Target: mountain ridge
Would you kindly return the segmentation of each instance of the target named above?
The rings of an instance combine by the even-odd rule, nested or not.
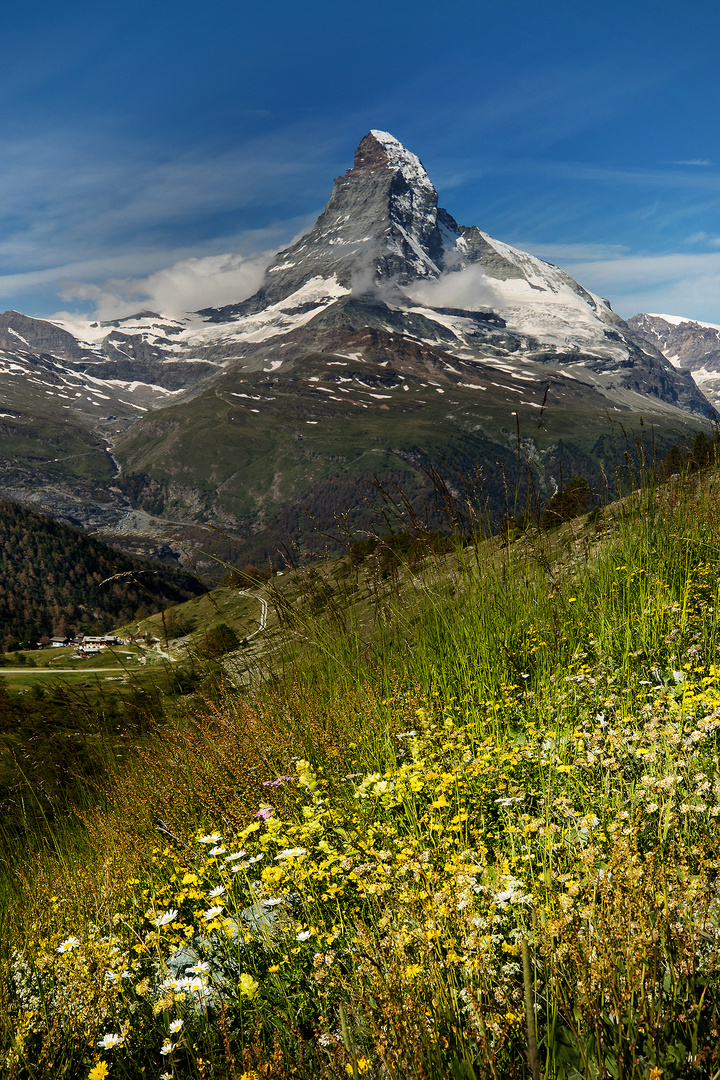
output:
[[[695,381],[714,404],[720,407],[720,325],[674,316],[647,313],[633,316],[627,323],[632,329],[661,351],[678,370],[691,373]]]

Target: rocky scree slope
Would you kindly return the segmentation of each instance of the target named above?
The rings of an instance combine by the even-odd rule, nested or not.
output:
[[[656,314],[637,314],[627,321],[631,329],[657,348],[678,370],[691,373],[694,380],[714,407],[720,409],[720,326],[675,316]]]

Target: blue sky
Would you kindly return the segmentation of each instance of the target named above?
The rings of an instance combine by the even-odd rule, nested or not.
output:
[[[496,0],[487,3],[366,0],[360,5],[328,0],[188,3],[183,0],[116,0],[111,6],[80,0],[39,0],[4,10],[0,101],[0,306],[43,316],[63,310],[115,316],[149,305],[172,311],[235,300],[253,290],[267,257],[310,225],[329,198],[333,178],[350,166],[356,142],[372,127],[388,130],[422,158],[445,206],[457,220],[556,262],[627,317],[639,311],[667,312],[720,323],[720,63],[720,19],[707,4],[608,0],[602,5]]]

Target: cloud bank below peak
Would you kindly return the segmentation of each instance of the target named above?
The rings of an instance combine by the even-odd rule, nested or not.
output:
[[[625,319],[640,312],[660,311],[706,321],[720,322],[720,251],[655,255],[637,254],[609,244],[569,244],[539,245],[516,243],[518,247],[562,268],[584,287],[609,300],[614,310]],[[125,316],[146,307],[169,317],[179,317],[190,311],[239,302],[261,287],[265,270],[276,254],[274,248],[246,255],[233,253],[181,257],[168,265],[142,275],[114,276],[95,281],[65,280],[57,294],[67,302],[74,302],[87,311],[91,306],[95,319],[106,320]],[[469,310],[502,310],[504,301],[478,267],[472,266],[444,274],[437,280],[416,283],[404,290],[414,302],[435,307],[454,307]],[[368,274],[359,274],[353,284],[354,294],[375,289]],[[393,287],[387,284],[387,299],[392,303]],[[69,312],[55,313],[64,319]]]
[[[99,284],[83,282],[66,282],[59,293],[63,300],[94,304],[94,318],[105,320],[125,316],[141,307],[149,308],[169,317],[180,317],[187,312],[206,307],[216,307],[240,301],[255,292],[261,285],[265,271],[273,252],[262,252],[253,255],[225,254],[184,258],[167,267],[141,277],[111,278]]]
[[[481,267],[471,265],[460,270],[452,270],[442,274],[437,279],[415,283],[406,290],[414,300],[431,307],[450,307],[472,311],[498,308],[502,303],[501,295],[493,289]]]

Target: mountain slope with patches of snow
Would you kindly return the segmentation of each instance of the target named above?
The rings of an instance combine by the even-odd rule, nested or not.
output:
[[[663,314],[637,314],[628,321],[628,325],[636,332],[661,351],[678,370],[691,373],[695,381],[714,406],[720,410],[720,325]]]

